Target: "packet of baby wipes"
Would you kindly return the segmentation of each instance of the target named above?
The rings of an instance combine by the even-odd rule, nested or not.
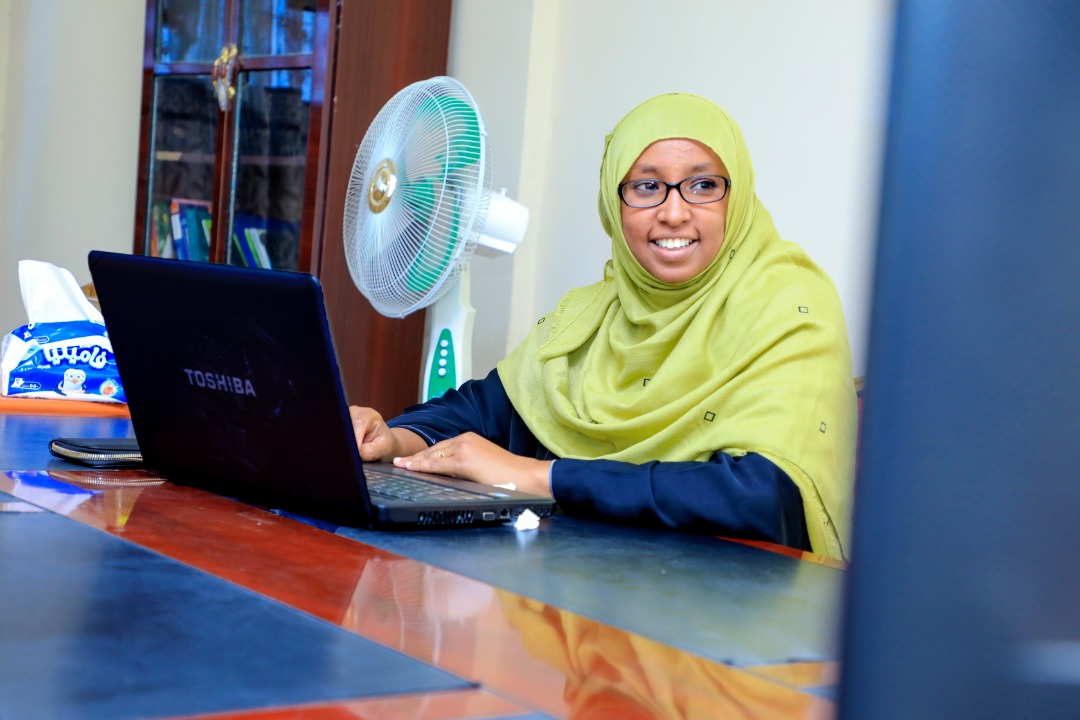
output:
[[[20,287],[29,322],[6,335],[0,345],[0,391],[5,396],[111,402],[124,402],[125,398],[112,349],[101,314],[86,298],[74,277],[68,270],[40,261],[24,260],[19,263]]]

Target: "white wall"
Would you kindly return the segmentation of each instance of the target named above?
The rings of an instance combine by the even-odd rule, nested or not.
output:
[[[137,0],[0,0],[0,332],[6,333],[27,321],[18,286],[17,264],[20,259],[40,259],[70,269],[81,283],[90,282],[85,255],[91,248],[130,251],[133,242],[145,1]]]
[[[532,25],[534,0],[454,0],[447,72],[465,83],[479,105],[493,145],[493,182],[496,189],[506,188],[509,197],[519,198],[525,123],[525,110],[531,41],[535,34]],[[513,294],[514,256],[504,256],[495,258],[475,255],[470,262],[471,303],[476,309],[472,355],[474,376],[483,377],[506,352],[510,312],[510,299]]]
[[[4,122],[8,80],[7,78],[11,55],[11,32],[13,9],[13,0],[0,0],[0,168],[4,168],[5,131]],[[6,330],[0,330],[1,334]]]
[[[502,0],[455,0],[455,32],[451,45],[450,70],[475,92],[486,118],[498,108],[503,116],[489,120],[495,145],[497,183],[500,174],[520,167],[517,197],[533,211],[529,229],[513,260],[513,281],[503,303],[489,297],[477,309],[474,373],[482,376],[568,288],[597,281],[611,250],[596,213],[597,181],[605,134],[636,104],[657,93],[677,90],[697,93],[727,108],[742,128],[755,163],[758,194],[775,219],[782,235],[803,245],[835,280],[847,315],[857,374],[863,372],[880,152],[892,10],[892,0],[818,0],[812,3],[778,0],[658,3],[653,0],[549,0],[507,3]],[[473,265],[474,287],[488,282],[486,267]],[[526,22],[530,23],[527,62],[518,44]],[[525,87],[523,117],[515,114]]]

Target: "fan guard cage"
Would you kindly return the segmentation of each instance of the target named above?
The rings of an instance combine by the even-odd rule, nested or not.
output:
[[[449,288],[473,253],[487,214],[492,180],[489,138],[474,99],[460,82],[450,77],[438,77],[412,84],[396,94],[379,112],[364,137],[355,159],[346,197],[344,219],[344,247],[350,273],[358,289],[382,315],[400,318],[439,299]]]

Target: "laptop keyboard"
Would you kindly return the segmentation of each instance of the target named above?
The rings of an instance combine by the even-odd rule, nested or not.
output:
[[[403,501],[420,501],[425,502],[451,500],[476,500],[484,495],[383,471],[364,468],[364,472],[367,482],[369,493],[374,496]]]

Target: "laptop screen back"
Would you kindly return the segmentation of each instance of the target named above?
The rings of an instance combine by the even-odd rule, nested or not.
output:
[[[128,399],[134,430],[147,463],[175,481],[352,525],[370,515],[361,471],[318,282],[308,274],[248,269],[92,252],[89,263]]]

